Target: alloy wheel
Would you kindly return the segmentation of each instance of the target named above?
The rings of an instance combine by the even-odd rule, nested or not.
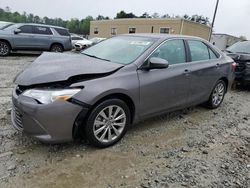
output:
[[[62,47],[58,45],[54,45],[51,50],[53,52],[60,52],[58,53],[63,52]]]
[[[95,138],[100,142],[104,143],[108,143],[111,142],[117,138],[121,135],[126,125],[126,121],[127,119],[125,111],[120,107],[116,105],[110,105],[103,109],[96,117],[94,121],[94,124],[93,129]]]
[[[225,88],[224,84],[220,82],[221,83],[218,83],[214,89],[212,96],[212,103],[215,105],[213,106],[217,106],[220,105],[223,99],[225,92]]]
[[[9,52],[9,47],[5,42],[1,42],[0,40],[0,55],[3,56],[7,55]]]

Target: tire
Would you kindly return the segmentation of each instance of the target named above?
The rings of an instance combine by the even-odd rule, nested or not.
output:
[[[0,41],[0,56],[8,56],[10,53],[11,49],[10,45],[6,42],[4,41]]]
[[[210,96],[208,101],[207,102],[207,107],[211,109],[215,109],[219,107],[223,101],[226,91],[226,84],[223,80],[219,80],[215,85]]]
[[[62,45],[58,44],[53,44],[50,49],[51,52],[57,52],[62,53],[64,50]]]
[[[131,116],[130,111],[128,107],[125,102],[119,99],[108,99],[95,107],[91,112],[86,121],[84,129],[84,134],[91,145],[101,148],[103,148],[111,146],[118,142],[125,134],[130,123]]]

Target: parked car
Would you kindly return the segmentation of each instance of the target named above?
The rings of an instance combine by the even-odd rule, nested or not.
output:
[[[76,35],[71,35],[72,47],[75,48],[75,44],[80,41],[84,40],[84,38]]]
[[[10,55],[11,51],[24,50],[35,50],[44,51],[61,52],[72,49],[72,47],[70,35],[67,29],[60,27],[46,25],[36,24],[10,24],[10,25],[0,30],[0,56],[5,56]]]
[[[11,25],[13,25],[13,23],[9,22],[0,21],[0,29],[3,29],[10,26]]]
[[[84,38],[82,39],[84,40],[77,41],[75,44],[75,48],[77,51],[81,51],[81,50],[86,48],[92,45],[93,43],[93,42]]]
[[[94,45],[102,41],[106,40],[106,38],[105,38],[93,37],[95,38],[91,38],[90,41],[92,41],[92,45]]]
[[[230,47],[226,49],[227,55],[234,59],[234,60],[236,63],[236,76],[235,80],[241,84],[244,85],[250,85],[250,41],[243,41],[245,42],[240,42],[236,43]]]
[[[68,141],[76,137],[81,133],[88,139],[90,143],[98,147],[108,147],[119,141],[124,135],[130,125],[149,117],[203,103],[213,109],[220,106],[234,78],[233,60],[204,40],[196,37],[154,34],[133,34],[113,37],[84,50],[81,54],[64,54],[44,53],[26,69],[16,77],[15,81],[17,85],[13,92],[12,100],[13,104],[12,115],[12,122],[15,128],[27,133],[43,142],[56,143]]]

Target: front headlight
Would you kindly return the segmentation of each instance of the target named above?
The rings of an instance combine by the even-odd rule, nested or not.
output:
[[[49,90],[35,89],[32,89],[25,91],[22,95],[36,99],[38,101],[43,104],[48,104],[58,100],[62,100],[64,101],[69,99],[74,95],[80,91],[82,89],[71,89],[53,90]]]

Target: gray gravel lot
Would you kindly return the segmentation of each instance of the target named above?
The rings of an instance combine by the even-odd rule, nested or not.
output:
[[[59,145],[45,145],[38,142],[21,133],[17,132],[12,128],[8,111],[11,107],[11,91],[14,86],[12,82],[17,73],[26,68],[37,56],[14,56],[0,58],[0,183],[0,187],[121,187],[200,187],[250,187],[250,89],[237,89],[228,93],[222,106],[215,110],[208,110],[200,106],[156,117],[133,126],[122,141],[115,146],[105,149],[96,149],[87,145],[83,140]]]

